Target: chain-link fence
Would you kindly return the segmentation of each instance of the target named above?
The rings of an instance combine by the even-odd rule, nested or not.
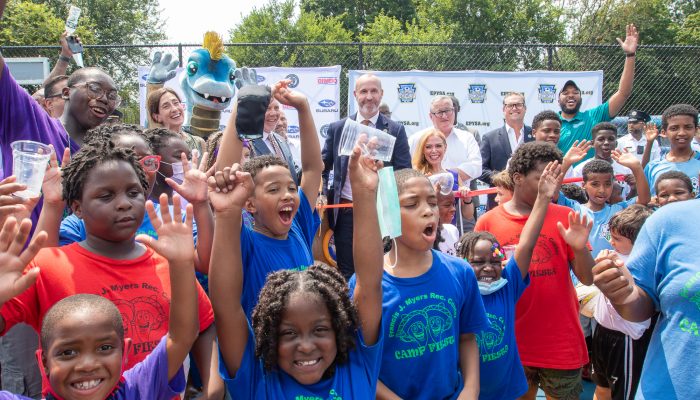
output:
[[[241,66],[262,67],[267,66],[304,67],[342,65],[341,82],[341,115],[347,111],[347,70],[352,69],[383,70],[409,70],[414,69],[438,71],[473,70],[508,71],[547,70],[565,71],[604,70],[604,100],[616,91],[625,58],[618,45],[524,44],[459,43],[435,43],[427,44],[405,43],[237,43],[226,45],[226,52]],[[634,91],[623,112],[630,108],[637,108],[658,115],[668,106],[675,103],[697,104],[700,97],[700,46],[680,46],[650,45],[640,47],[637,51]],[[191,52],[201,46],[196,44],[167,44],[163,45],[85,45],[85,65],[97,65],[109,70],[123,91],[125,119],[129,122],[138,122],[137,92],[138,88],[136,66],[149,64],[150,54],[156,50],[172,54],[185,61]],[[33,46],[9,46],[0,48],[5,57],[30,57],[45,56],[56,62],[59,47]]]

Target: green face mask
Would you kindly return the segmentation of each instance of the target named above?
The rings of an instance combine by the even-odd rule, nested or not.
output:
[[[377,200],[376,204],[381,234],[382,238],[388,237],[392,239],[401,235],[401,219],[398,192],[393,167],[384,167],[378,171],[379,182]]]

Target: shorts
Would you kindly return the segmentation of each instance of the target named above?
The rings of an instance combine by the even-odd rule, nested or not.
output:
[[[581,368],[566,370],[524,366],[525,373],[529,387],[538,386],[544,391],[546,395],[562,400],[578,400],[583,388],[581,376]]]
[[[592,346],[592,380],[597,386],[611,389],[611,396],[613,400],[625,400],[634,398],[641,374],[643,364],[653,329],[653,326],[646,330],[643,336],[636,340],[620,332],[606,328],[598,323],[593,335]]]

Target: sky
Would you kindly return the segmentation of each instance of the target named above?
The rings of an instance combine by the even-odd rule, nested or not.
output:
[[[171,43],[201,43],[205,31],[213,30],[223,35],[226,41],[228,37],[228,31],[239,23],[243,17],[249,13],[255,7],[259,8],[266,4],[269,0],[159,0],[162,16],[165,20],[165,30],[168,37],[167,41]]]

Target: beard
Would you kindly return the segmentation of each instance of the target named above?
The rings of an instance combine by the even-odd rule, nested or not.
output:
[[[566,101],[562,102],[561,100],[559,103],[562,113],[569,114],[577,114],[582,104],[582,99],[579,99],[573,108],[567,108]]]

